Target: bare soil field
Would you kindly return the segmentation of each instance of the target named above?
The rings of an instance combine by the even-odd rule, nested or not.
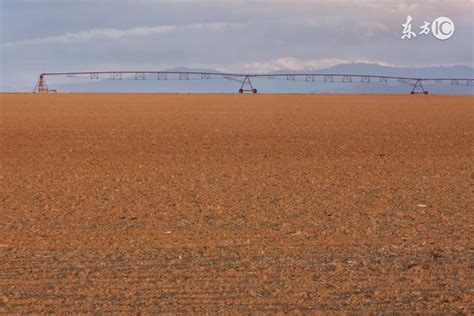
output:
[[[473,313],[474,287],[473,154],[474,96],[266,95],[1,94],[0,117],[1,130],[0,245],[0,311],[4,313],[194,313],[217,312],[240,313],[267,312],[396,312]]]

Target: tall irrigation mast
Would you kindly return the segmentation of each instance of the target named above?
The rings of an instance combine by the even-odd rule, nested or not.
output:
[[[42,74],[40,74],[38,81],[35,87],[34,92],[40,93],[44,93],[51,92],[48,87],[45,80],[45,76],[42,72]]]
[[[46,83],[46,76],[60,76],[72,78],[83,78],[95,80],[199,80],[222,79],[235,81],[241,83],[239,93],[249,93],[256,94],[257,90],[252,83],[250,79],[257,78],[261,78],[271,80],[280,80],[306,82],[314,83],[319,82],[324,83],[363,83],[367,84],[374,83],[382,84],[395,83],[405,85],[411,88],[410,94],[428,94],[428,91],[424,89],[423,83],[431,83],[445,85],[470,86],[474,86],[474,78],[427,78],[403,77],[376,75],[356,74],[338,74],[316,73],[293,73],[259,74],[225,73],[211,72],[189,71],[84,71],[82,72],[55,72],[41,73],[33,92],[40,93],[56,92],[56,90],[49,89]]]

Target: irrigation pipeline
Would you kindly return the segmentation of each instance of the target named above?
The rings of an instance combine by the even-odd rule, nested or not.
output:
[[[377,83],[397,83],[406,85],[412,88],[410,94],[429,94],[422,84],[431,83],[443,85],[474,86],[474,79],[470,78],[427,78],[405,77],[359,74],[342,74],[320,73],[281,73],[259,74],[226,73],[191,71],[82,71],[80,72],[49,72],[41,73],[33,92],[40,93],[56,92],[56,90],[49,89],[46,83],[46,77],[61,76],[71,78],[83,78],[95,80],[201,80],[222,79],[236,81],[241,83],[238,93],[257,93],[257,89],[253,85],[251,80],[255,78],[261,78],[271,80],[281,80],[301,82],[350,83],[362,83],[366,84]]]

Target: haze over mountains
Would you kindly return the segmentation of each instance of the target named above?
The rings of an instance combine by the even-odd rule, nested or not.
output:
[[[48,77],[47,81],[50,87],[61,92],[113,92],[182,93],[236,93],[240,87],[240,83],[234,80],[219,79],[203,80],[134,80],[133,76],[126,78],[132,80],[90,80],[67,78],[60,79]],[[294,82],[283,79],[275,80],[270,80],[263,78],[253,78],[252,83],[261,93],[408,93],[412,88],[406,84],[394,83],[381,83],[372,81],[370,84],[362,83],[357,79],[350,83],[305,82],[301,81]],[[289,69],[271,72],[268,74],[283,73],[319,73],[376,75],[427,78],[474,78],[474,68],[466,66],[439,66],[418,68],[398,67],[389,67],[376,64],[359,63],[339,64],[332,67],[321,69],[306,69],[302,71],[297,71]],[[474,94],[474,85],[445,85],[434,84],[424,86],[430,93],[447,94]],[[212,69],[195,69],[180,67],[167,70],[176,71],[197,71],[220,72]]]

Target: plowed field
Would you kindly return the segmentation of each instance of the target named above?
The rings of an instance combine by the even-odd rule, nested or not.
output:
[[[365,311],[400,312],[473,313],[474,228],[473,193],[474,96],[264,95],[1,94],[0,186],[0,311],[7,313],[178,313],[221,312],[238,313],[267,312]]]

